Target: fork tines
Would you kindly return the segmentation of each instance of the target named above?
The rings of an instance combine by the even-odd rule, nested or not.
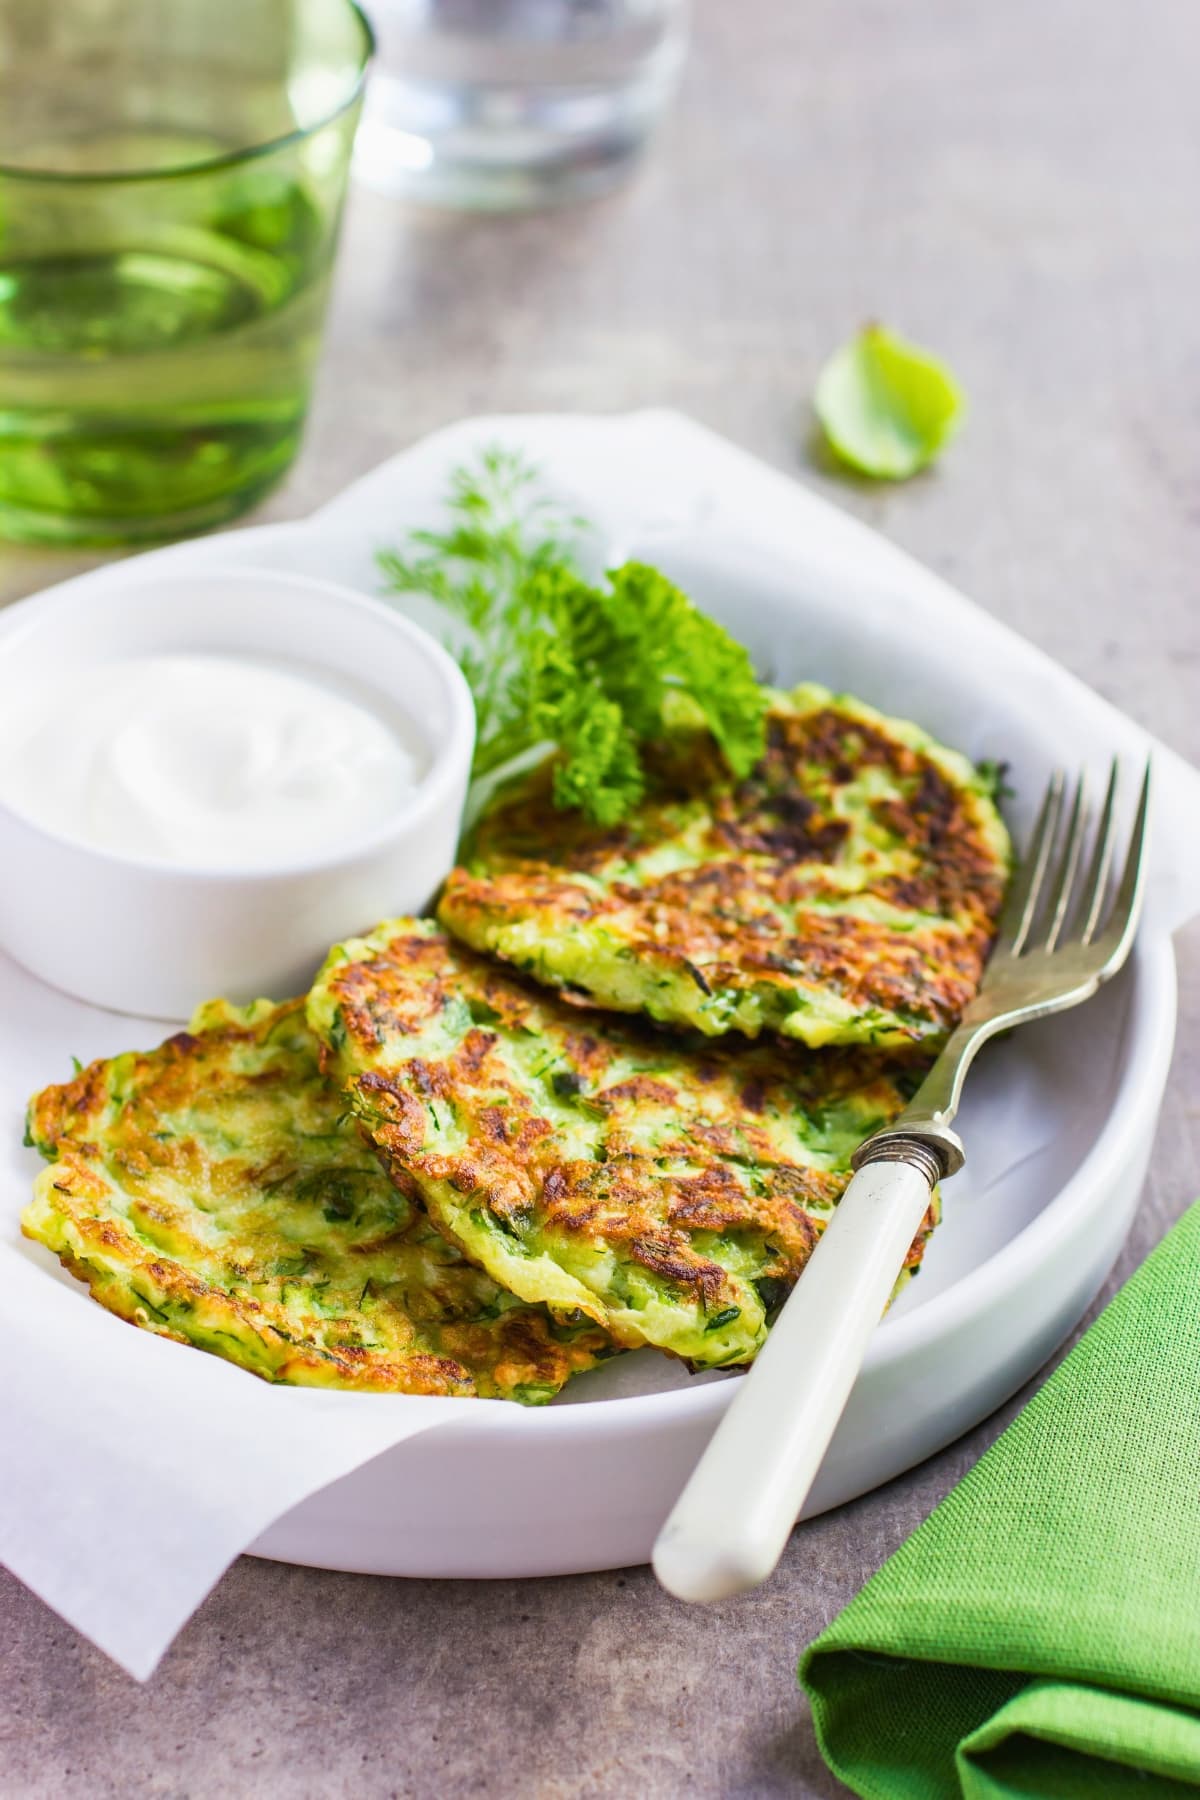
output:
[[[1143,776],[1137,813],[1116,891],[1109,904],[1114,848],[1118,761],[1112,760],[1103,805],[1095,827],[1092,851],[1082,881],[1078,878],[1091,825],[1084,775],[1078,777],[1063,827],[1066,776],[1058,769],[1048,784],[1027,853],[1015,874],[1001,919],[995,954],[1010,957],[1033,953],[1052,954],[1059,948],[1100,946],[1117,961],[1122,960],[1136,926],[1144,881],[1146,836],[1151,776],[1149,761]]]

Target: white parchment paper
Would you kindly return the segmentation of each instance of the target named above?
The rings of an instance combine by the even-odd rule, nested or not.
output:
[[[38,1162],[21,1144],[24,1103],[33,1089],[69,1076],[71,1055],[86,1059],[160,1041],[163,1027],[94,1010],[44,987],[0,954],[0,1559],[65,1619],[143,1680],[230,1562],[295,1504],[406,1437],[470,1418],[485,1435],[506,1411],[504,1403],[328,1393],[271,1387],[209,1355],[136,1331],[102,1311],[47,1253],[19,1237],[18,1218]],[[1200,909],[1200,776],[1042,654],[866,528],[691,422],[665,412],[614,418],[511,418],[465,421],[385,464],[303,525],[248,529],[153,553],[141,562],[199,567],[233,563],[297,569],[378,593],[374,554],[413,525],[436,520],[449,469],[483,443],[523,444],[567,499],[597,522],[596,561],[640,554],[659,563],[751,643],[758,661],[857,686],[874,702],[917,719],[975,756],[1013,753],[956,694],[955,671],[969,658],[1023,707],[1018,822],[1055,760],[1101,765],[1116,752],[1136,763],[1155,748],[1156,814],[1147,929],[1170,930]],[[853,671],[838,668],[839,650],[821,634],[832,605],[852,609],[862,633]],[[930,646],[920,678],[893,653],[900,634]],[[94,587],[123,579],[120,567],[79,578]],[[20,882],[20,869],[2,869],[0,880]]]

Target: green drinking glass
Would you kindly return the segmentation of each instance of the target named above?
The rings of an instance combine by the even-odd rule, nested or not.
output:
[[[352,144],[372,42],[370,28],[353,0],[0,0],[0,536],[42,543],[111,544],[183,533],[218,524],[253,503],[287,469],[299,445],[318,348]]]

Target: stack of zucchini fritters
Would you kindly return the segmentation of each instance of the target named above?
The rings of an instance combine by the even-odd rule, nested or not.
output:
[[[399,919],[332,950],[306,1001],[209,1004],[159,1049],[98,1062],[31,1102],[29,1137],[48,1160],[23,1221],[115,1314],[215,1352],[268,1379],[355,1389],[549,1400],[570,1376],[627,1347],[652,1344],[701,1368],[750,1362],[844,1188],[856,1143],[896,1115],[979,981],[1004,890],[1010,847],[987,781],[967,760],[857,702],[810,686],[772,697],[766,756],[746,781],[732,782],[703,735],[663,756],[648,799],[622,825],[604,830],[554,810],[545,768],[500,796],[442,891],[439,920]],[[908,1259],[913,1271],[935,1218],[933,1207]]]

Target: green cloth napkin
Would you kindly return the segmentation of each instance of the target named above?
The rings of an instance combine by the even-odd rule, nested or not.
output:
[[[1200,1783],[1200,1201],[1189,1210],[992,1449],[807,1651],[801,1665],[822,1752],[834,1773],[868,1800],[1100,1799],[1194,1794]]]

